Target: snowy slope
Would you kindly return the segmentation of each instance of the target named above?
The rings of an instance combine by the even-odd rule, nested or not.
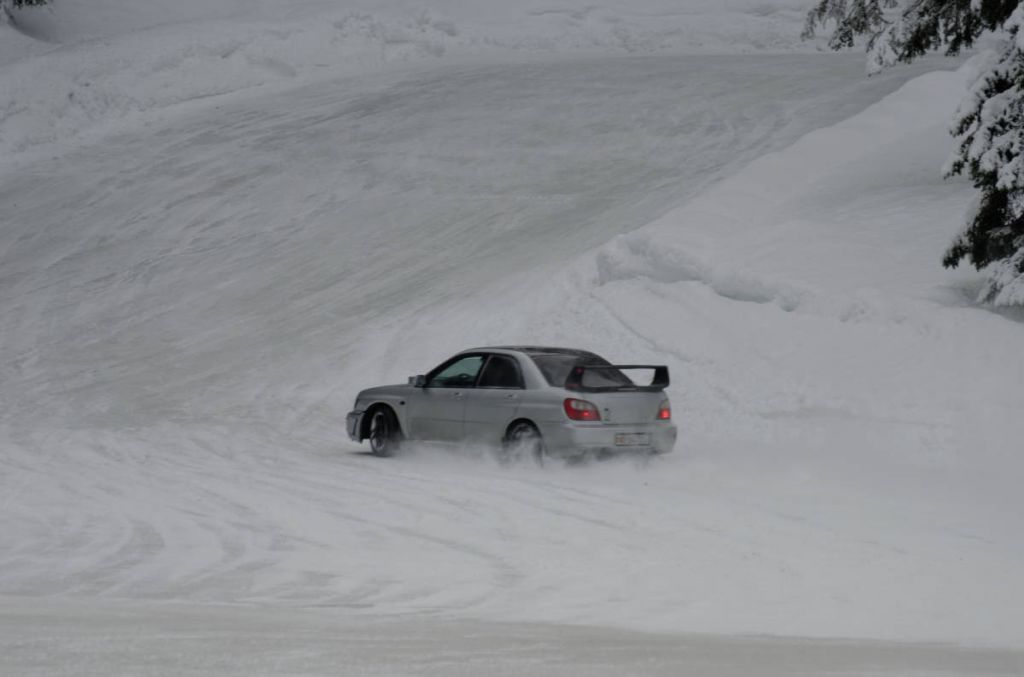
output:
[[[0,596],[0,672],[52,674],[82,646],[101,656],[96,672],[138,673],[124,655],[163,636],[169,607],[185,619],[243,619],[198,649],[198,674],[217,674],[220,660],[239,666],[283,614],[318,637],[364,622],[415,636],[424,619],[451,621],[439,644],[458,647],[468,621],[522,621],[519,637],[568,624],[680,633],[782,635],[1024,646],[1019,440],[1024,429],[1011,404],[1020,379],[1021,318],[971,306],[977,275],[936,265],[971,192],[936,175],[949,143],[945,128],[968,74],[941,71],[901,84],[935,63],[862,80],[859,56],[551,55],[540,42],[522,45],[527,56],[468,59],[487,43],[509,51],[522,36],[606,36],[608,10],[557,12],[450,6],[430,19],[459,26],[442,44],[466,57],[380,70],[395,54],[422,55],[417,41],[357,53],[368,61],[315,77],[316,42],[295,39],[335,10],[311,1],[278,20],[268,4],[245,3],[245,22],[216,23],[196,4],[192,24],[142,9],[129,34],[100,22],[48,28],[67,46],[0,68],[27,96],[0,123],[7,149],[58,142],[0,162]],[[466,345],[528,341],[584,345],[615,359],[665,361],[672,367],[674,412],[683,434],[676,454],[645,465],[624,460],[581,467],[500,467],[479,450],[423,450],[382,462],[343,439],[342,420],[357,389],[420,372]],[[682,38],[789,15],[798,28],[796,3],[697,3],[668,52],[690,49]],[[286,62],[296,72],[256,78],[253,57],[275,40],[310,50]],[[86,71],[110,88],[88,105],[53,103]],[[233,74],[226,78],[204,37],[244,36]],[[272,82],[272,86],[169,108],[198,94]],[[174,55],[158,78],[147,44]],[[116,639],[127,615],[139,633],[125,649]],[[741,53],[754,43],[731,32],[720,44]],[[1009,654],[991,672],[1014,674],[1020,654]],[[303,656],[302,638],[282,640],[282,654]],[[230,18],[242,2],[208,7]],[[623,50],[595,38],[580,47]],[[144,109],[144,119],[125,121],[123,111]],[[647,17],[646,29],[673,25]]]
[[[152,120],[166,107],[254,87],[297,83],[371,71],[392,64],[567,53],[756,53],[819,49],[820,43],[799,41],[804,0],[684,0],[645,0],[601,6],[577,0],[562,2],[539,0],[511,3],[440,0],[424,3],[399,0],[294,0],[285,4],[263,0],[225,0],[164,3],[123,0],[56,0],[53,5],[15,13],[25,31],[43,40],[32,44],[7,26],[0,29],[0,89],[0,153],[6,154],[79,136]]]

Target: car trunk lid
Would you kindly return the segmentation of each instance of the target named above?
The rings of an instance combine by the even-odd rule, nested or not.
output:
[[[651,423],[657,421],[659,409],[666,396],[661,392],[625,391],[612,392],[586,393],[585,398],[597,407],[601,416],[601,422],[613,424],[628,424]]]

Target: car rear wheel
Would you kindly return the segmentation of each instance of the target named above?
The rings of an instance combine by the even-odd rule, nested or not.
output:
[[[372,453],[378,456],[385,457],[393,455],[398,449],[401,439],[401,434],[397,420],[392,410],[386,407],[382,406],[372,411],[368,436]]]
[[[545,446],[539,430],[531,423],[527,421],[517,421],[510,426],[502,442],[500,460],[507,463],[523,459],[531,459],[542,464],[545,454]]]

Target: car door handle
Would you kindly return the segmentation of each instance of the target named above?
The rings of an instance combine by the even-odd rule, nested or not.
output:
[[[508,399],[513,400],[518,398],[518,395],[514,393],[509,393],[505,395],[506,399]]]
[[[454,399],[462,399],[463,395],[461,392],[454,392],[453,395]]]

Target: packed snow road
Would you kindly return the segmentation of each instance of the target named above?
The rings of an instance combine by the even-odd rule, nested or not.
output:
[[[261,675],[427,676],[474,677],[479,675],[557,677],[675,677],[686,675],[709,677],[816,677],[824,675],[855,675],[859,677],[958,676],[1010,677],[1020,675],[1024,660],[1013,651],[969,649],[941,644],[908,644],[843,640],[803,640],[771,638],[650,635],[614,629],[533,624],[424,621],[372,618],[353,619],[335,609],[304,610],[234,607],[144,606],[128,603],[57,603],[8,600],[0,615],[0,666],[21,677],[51,677],[59,674],[100,675],[193,675],[197,677],[255,677]]]
[[[905,69],[864,80],[859,56],[602,58],[460,66],[338,81],[196,104],[177,119],[38,161],[0,168],[0,337],[4,352],[0,375],[0,593],[18,601],[5,604],[4,625],[48,624],[45,604],[79,604],[53,647],[17,634],[4,659],[23,671],[46,672],[62,641],[109,651],[88,637],[91,623],[118,626],[107,600],[130,600],[144,627],[161,634],[163,606],[245,605],[252,612],[230,622],[230,640],[259,641],[254,628],[289,607],[335,607],[349,630],[359,617],[418,619],[455,619],[441,645],[458,645],[467,619],[615,625],[633,629],[735,633],[948,639],[955,622],[921,628],[920,617],[946,618],[950,600],[928,594],[953,564],[935,568],[929,541],[907,553],[899,542],[915,525],[946,516],[891,500],[863,504],[863,496],[804,484],[799,476],[757,489],[740,475],[703,483],[709,470],[674,459],[653,468],[622,461],[582,468],[500,467],[474,450],[379,461],[343,440],[342,420],[355,392],[401,366],[422,369],[453,352],[475,313],[522,275],[553,266],[651,220],[762,154],[783,148],[806,132],[856,113],[919,71]],[[410,332],[407,352],[366,360],[379,341],[424,318],[448,327],[445,340],[423,344]],[[1012,576],[1015,562],[992,555],[978,575],[988,581]],[[906,598],[873,598],[873,584],[896,577]],[[864,572],[863,590],[829,574],[836,567]],[[965,674],[991,663],[983,651],[975,663],[944,662]],[[137,666],[111,657],[100,666],[131,674]],[[938,668],[927,657],[910,665],[922,673]],[[212,661],[218,649],[196,648]],[[533,628],[515,631],[532,643]],[[459,298],[464,312],[447,314]]]

